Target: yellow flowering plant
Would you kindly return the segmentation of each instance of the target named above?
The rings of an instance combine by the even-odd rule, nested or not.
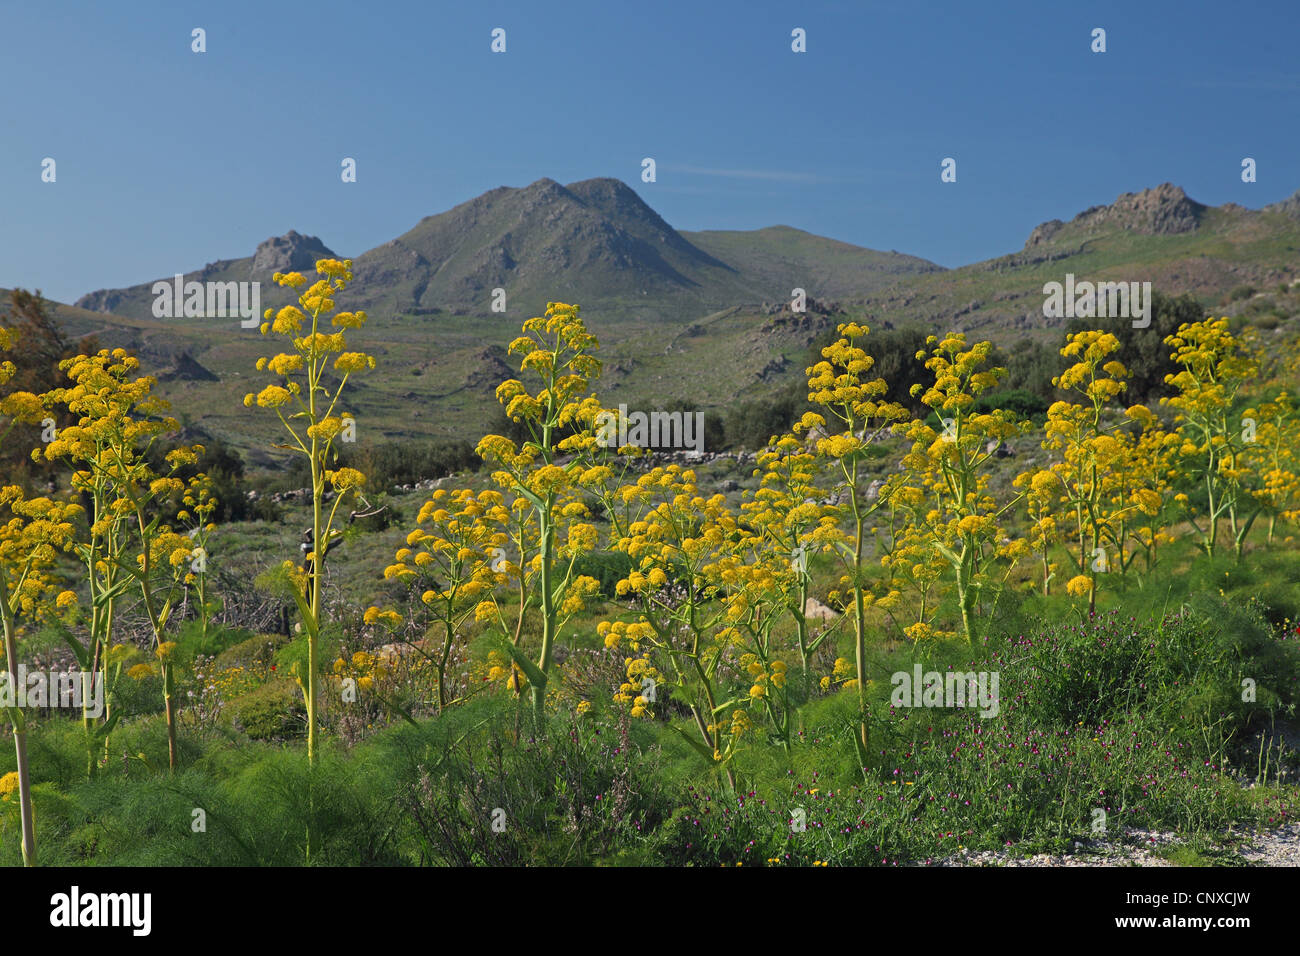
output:
[[[1237,405],[1242,388],[1258,374],[1259,364],[1231,334],[1227,317],[1183,324],[1164,341],[1175,349],[1170,358],[1183,369],[1165,378],[1177,393],[1160,400],[1174,410],[1182,443],[1178,451],[1185,468],[1201,473],[1206,498],[1205,527],[1201,527],[1190,513],[1187,517],[1200,538],[1201,548],[1212,558],[1217,548],[1220,521],[1228,519],[1235,553],[1240,558],[1244,540],[1261,508],[1249,508],[1254,500],[1242,483],[1247,474],[1242,457],[1244,441],[1243,415]]]
[[[1250,423],[1253,433],[1244,450],[1244,455],[1258,478],[1258,485],[1252,492],[1269,514],[1267,542],[1273,544],[1278,519],[1294,525],[1300,518],[1300,415],[1289,392],[1282,391],[1269,401],[1261,402],[1242,411],[1243,424]]]
[[[215,484],[207,474],[199,473],[189,480],[182,499],[182,508],[177,515],[178,525],[188,529],[186,533],[193,543],[193,560],[184,578],[185,585],[193,591],[200,624],[200,639],[206,643],[211,615],[221,606],[208,591],[209,542],[217,527],[211,520],[220,503],[215,494]]]
[[[1126,574],[1141,553],[1145,559],[1144,573],[1149,573],[1158,561],[1159,546],[1176,540],[1167,529],[1173,522],[1178,503],[1170,497],[1172,479],[1177,473],[1173,466],[1173,458],[1180,441],[1176,433],[1166,430],[1158,416],[1142,404],[1126,409],[1125,420],[1114,434],[1121,447],[1119,465],[1108,483],[1110,493],[1109,506],[1112,517],[1112,537],[1121,574]]]
[[[806,610],[809,604],[811,581],[809,566],[811,555],[822,548],[815,539],[815,530],[834,526],[837,518],[835,507],[818,502],[824,492],[817,484],[816,455],[806,449],[798,437],[792,433],[774,437],[759,455],[754,475],[759,478],[759,487],[741,505],[742,520],[758,534],[751,544],[752,561],[770,570],[769,584],[776,598],[775,612],[787,615],[794,625],[796,642],[803,670],[807,674],[810,657],[833,631],[829,627],[814,639],[810,634]],[[776,620],[770,616],[764,622],[774,624]]]
[[[472,616],[479,616],[480,606],[496,607],[489,599],[496,587],[507,582],[506,571],[493,569],[504,565],[502,548],[509,538],[502,528],[510,520],[501,491],[490,489],[481,491],[437,489],[419,511],[416,528],[407,535],[406,545],[396,552],[394,563],[385,569],[385,578],[400,580],[419,595],[419,615],[413,623],[418,631],[431,637],[440,629],[439,642],[429,650],[420,642],[405,640],[406,619],[396,611],[371,608],[366,613],[366,623],[385,623],[432,665],[437,674],[437,705],[440,712],[451,703],[448,693],[447,676],[453,648],[464,623]]]
[[[868,377],[876,361],[859,344],[869,335],[869,327],[854,322],[838,326],[839,339],[822,350],[823,360],[807,369],[808,401],[822,408],[825,414],[808,413],[793,427],[796,434],[827,430],[815,443],[816,456],[832,470],[833,489],[843,502],[839,515],[848,521],[844,531],[834,522],[819,523],[811,538],[821,549],[838,553],[846,571],[841,581],[852,594],[855,652],[860,719],[856,743],[859,760],[865,771],[869,746],[866,689],[866,608],[878,598],[870,589],[865,575],[866,526],[870,516],[887,503],[888,495],[879,495],[872,501],[860,485],[865,468],[864,448],[887,434],[891,424],[907,417],[902,405],[884,400],[889,387],[881,377]]]
[[[634,569],[616,585],[618,596],[629,599],[641,616],[637,622],[601,621],[597,629],[607,648],[629,647],[633,652],[654,651],[667,671],[648,694],[630,680],[621,687],[615,701],[631,704],[634,715],[651,716],[662,693],[668,690],[688,708],[699,739],[670,724],[712,767],[723,768],[733,788],[736,780],[729,765],[739,738],[731,733],[730,712],[744,701],[739,697],[723,702],[719,670],[744,639],[734,624],[744,605],[723,600],[728,595],[723,573],[735,564],[735,545],[740,535],[737,522],[721,493],[706,499],[699,493],[694,472],[674,464],[644,472],[628,496],[648,506],[644,514],[613,547],[629,555]]]
[[[1045,597],[1051,594],[1051,582],[1055,576],[1056,566],[1050,559],[1050,550],[1060,542],[1060,531],[1055,515],[1064,496],[1064,490],[1061,477],[1049,468],[1036,467],[1017,475],[1012,486],[1021,490],[1024,497],[1029,520],[1028,544],[1038,559],[1041,573],[1041,592]]]
[[[1077,361],[1052,381],[1062,392],[1073,392],[1085,399],[1081,404],[1058,400],[1048,410],[1043,448],[1060,453],[1060,459],[1048,468],[1059,481],[1060,501],[1073,522],[1072,536],[1078,551],[1071,551],[1079,575],[1087,576],[1088,611],[1094,612],[1101,576],[1111,571],[1113,562],[1121,571],[1127,567],[1124,521],[1134,507],[1133,499],[1150,509],[1151,505],[1132,484],[1142,478],[1129,470],[1129,440],[1122,427],[1135,420],[1126,413],[1119,421],[1109,420],[1105,410],[1126,388],[1127,369],[1111,356],[1120,349],[1118,338],[1109,332],[1081,331],[1069,335],[1060,355]],[[1135,405],[1134,415],[1151,414],[1146,409]],[[1082,586],[1076,583],[1074,592],[1081,592]]]
[[[86,571],[92,601],[90,647],[68,640],[84,669],[96,675],[111,639],[115,604],[127,588],[138,588],[157,652],[165,642],[164,631],[178,595],[183,569],[193,557],[189,540],[162,523],[171,499],[182,493],[185,486],[175,473],[196,462],[203,446],[177,447],[164,455],[167,472],[159,475],[149,463],[150,454],[166,434],[179,428],[176,420],[167,416],[168,403],[153,395],[154,378],[134,375],[140,362],[121,349],[68,359],[59,364],[72,385],[49,392],[42,398],[47,407],[63,406],[77,424],[63,428],[43,450],[47,461],[62,460],[74,469],[73,488],[89,496],[94,509],[88,535],[74,545]],[[175,670],[160,656],[169,747],[169,768],[176,770]],[[98,731],[107,757],[113,718],[112,695],[107,694],[103,726]],[[89,736],[95,734],[89,715],[82,715]],[[92,746],[88,770],[94,774],[96,762]]]
[[[953,332],[941,340],[931,335],[926,342],[933,350],[917,352],[934,376],[933,385],[915,384],[910,391],[934,411],[941,432],[923,419],[896,426],[894,430],[912,442],[911,449],[903,458],[904,473],[890,482],[915,488],[923,492],[904,503],[911,513],[910,530],[947,561],[955,589],[963,638],[972,643],[977,635],[976,606],[982,591],[994,585],[987,575],[987,565],[1000,555],[1011,563],[1027,549],[1006,537],[1000,523],[1003,514],[1018,503],[1020,495],[1000,505],[988,492],[990,465],[998,446],[1027,427],[1026,423],[1017,424],[1006,411],[979,412],[974,407],[979,396],[995,388],[1006,370],[989,366],[993,345],[984,341],[968,348],[963,334]]]
[[[721,601],[733,644],[744,650],[733,667],[743,686],[747,681],[749,689],[736,697],[730,711],[731,723],[728,735],[733,751],[744,734],[754,729],[752,713],[756,711],[764,715],[787,753],[792,746],[793,710],[787,675],[788,666],[781,657],[776,628],[790,611],[790,594],[798,592],[800,573],[780,556],[766,549],[763,536],[738,528],[739,533],[730,556],[719,562],[720,576],[726,592]],[[815,641],[820,643],[828,631]]]
[[[312,485],[312,522],[310,547],[300,568],[287,563],[289,588],[307,633],[308,651],[305,675],[298,675],[307,713],[307,745],[309,764],[316,765],[318,750],[320,648],[322,620],[322,598],[327,554],[342,536],[333,526],[341,503],[354,499],[365,484],[365,475],[350,467],[327,468],[337,456],[335,444],[345,430],[348,418],[340,404],[350,376],[375,368],[375,359],[361,352],[347,351],[346,331],[363,327],[367,319],[365,311],[337,311],[336,297],[353,279],[352,260],[322,259],[316,262],[317,281],[310,284],[300,272],[276,273],[273,278],[281,287],[301,290],[297,304],[267,311],[260,332],[287,338],[292,350],[257,359],[257,370],[273,372],[277,382],[244,397],[245,406],[272,409],[288,433],[291,444],[285,447],[308,460]],[[325,497],[331,489],[335,496],[327,514]],[[336,386],[328,382],[331,372],[339,376]],[[324,331],[326,319],[336,331]]]
[[[90,503],[86,531],[74,548],[83,566],[89,595],[87,643],[72,642],[71,647],[83,670],[95,677],[99,671],[102,652],[111,639],[116,603],[131,585],[131,579],[121,572],[120,559],[126,548],[129,528],[127,510],[115,504],[114,473],[108,468],[95,466],[112,460],[110,446],[118,432],[129,430],[131,441],[144,437],[140,424],[128,419],[124,408],[130,407],[146,421],[159,411],[148,398],[147,385],[127,382],[128,376],[138,368],[138,362],[120,349],[66,361],[61,367],[66,374],[75,364],[84,381],[39,397],[40,414],[53,405],[78,406],[69,419],[75,423],[61,430],[41,449],[32,450],[32,459],[60,462],[72,468],[71,489]],[[87,741],[87,774],[93,776],[98,770],[96,751],[100,728],[88,710],[83,711],[83,727]]]
[[[76,534],[75,521],[83,514],[80,504],[43,497],[28,498],[20,486],[11,484],[0,487],[0,629],[3,633],[2,653],[11,687],[18,687],[18,640],[24,622],[37,621],[50,612],[49,598],[58,589],[54,575],[58,554],[69,550]],[[14,792],[18,798],[22,856],[25,866],[36,866],[37,858],[31,782],[26,743],[27,728],[24,711],[16,705],[6,708],[14,739],[16,770],[5,776],[5,800]],[[39,422],[44,406],[28,392],[15,401],[13,393],[0,393],[0,440],[7,436],[14,424]],[[0,326],[0,356],[17,344],[14,334]],[[55,608],[66,608],[76,603],[75,592],[59,592],[54,602]],[[0,358],[0,386],[7,384],[14,373],[14,364]]]
[[[912,595],[911,624],[902,625],[904,636],[914,640],[919,626],[924,625],[928,636],[935,634],[929,629],[938,611],[939,583],[948,566],[942,555],[932,547],[930,540],[913,522],[913,511],[925,499],[922,490],[895,479],[887,495],[887,512],[883,524],[887,531],[883,535],[877,528],[875,535],[881,565],[885,572],[886,595],[874,603],[876,607],[882,609],[898,624],[899,612],[904,609],[906,595]]]
[[[6,442],[15,425],[40,423],[44,413],[43,405],[39,397],[27,391],[13,391],[0,394],[0,419],[3,423],[0,429],[0,444]],[[0,355],[13,350],[18,344],[19,336],[16,330],[0,326]],[[8,384],[16,373],[17,369],[13,362],[7,359],[0,359],[0,386]]]
[[[374,692],[393,675],[391,669],[383,656],[374,652],[362,650],[354,652],[348,656],[340,656],[334,661],[331,671],[332,678],[340,682],[351,678],[355,683],[357,690],[369,693]]]
[[[8,519],[0,523],[0,627],[3,631],[3,653],[11,687],[21,686],[18,676],[18,640],[23,622],[39,621],[50,612],[50,598],[58,591],[54,574],[58,554],[70,548],[75,536],[75,521],[81,513],[80,505],[44,497],[27,498],[20,487],[11,485],[0,488],[0,513],[8,513]],[[26,720],[21,707],[13,706],[7,708],[15,745],[22,840],[22,854],[25,865],[36,865],[36,849],[31,800],[31,786],[26,747]],[[76,595],[72,591],[62,591],[52,604],[61,609],[76,603]]]
[[[536,510],[528,499],[518,495],[510,495],[507,509],[507,519],[501,527],[506,539],[504,545],[494,547],[492,566],[504,577],[504,591],[493,590],[475,609],[475,620],[480,623],[495,622],[509,638],[516,651],[522,653],[521,643],[528,614],[540,604],[540,590],[537,585],[540,572],[540,543]],[[516,695],[522,694],[527,677],[507,653],[509,685]],[[513,608],[513,625],[506,620],[507,612]],[[503,599],[507,592],[510,600]]]
[[[535,568],[534,589],[542,623],[541,645],[535,662],[513,643],[506,648],[531,684],[533,707],[539,719],[544,710],[553,652],[563,617],[573,614],[591,585],[573,579],[573,552],[595,548],[594,527],[570,528],[568,548],[559,536],[565,523],[583,515],[586,506],[570,497],[588,466],[589,456],[599,445],[595,432],[599,405],[591,394],[591,382],[600,374],[601,366],[591,353],[599,348],[596,338],[585,328],[578,305],[552,302],[543,316],[530,318],[522,325],[524,334],[510,343],[509,354],[520,355],[520,370],[541,381],[534,394],[519,379],[506,380],[495,393],[510,420],[524,425],[531,437],[520,446],[502,435],[486,435],[478,445],[478,454],[496,468],[492,476],[500,488],[529,503],[536,523],[536,548],[532,554],[520,554],[520,566],[531,562]],[[569,552],[568,570],[560,576],[558,564]],[[573,454],[567,464],[559,464],[560,456]]]

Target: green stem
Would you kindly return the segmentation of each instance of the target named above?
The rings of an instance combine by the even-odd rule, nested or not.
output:
[[[16,757],[16,767],[19,779],[19,796],[22,839],[22,858],[25,866],[32,867],[37,864],[33,809],[31,795],[31,782],[26,747],[26,728],[23,713],[15,707],[11,713]],[[4,644],[11,685],[16,690],[18,685],[17,664],[17,651],[12,610],[7,603],[0,610],[3,614]]]

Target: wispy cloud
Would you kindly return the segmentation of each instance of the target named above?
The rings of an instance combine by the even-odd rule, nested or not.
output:
[[[825,182],[825,178],[813,174],[779,170],[742,169],[730,168],[725,169],[701,167],[690,165],[673,165],[666,168],[670,171],[696,175],[701,175],[735,179],[791,182],[812,183]]]

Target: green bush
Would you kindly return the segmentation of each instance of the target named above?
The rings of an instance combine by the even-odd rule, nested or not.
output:
[[[184,622],[178,630],[176,638],[178,649],[177,659],[186,664],[192,662],[195,656],[215,657],[233,646],[243,644],[254,637],[250,631],[239,628],[223,628],[210,623],[205,636],[200,622],[194,618]]]
[[[214,663],[215,670],[223,670],[241,666],[247,668],[257,665],[267,665],[273,661],[276,649],[286,643],[288,639],[281,635],[263,634],[253,636],[227,647],[218,654]]]
[[[302,737],[305,733],[304,717],[305,713],[301,692],[293,681],[286,679],[274,679],[229,703],[227,711],[236,727],[255,740],[280,740]]]
[[[1163,340],[1175,333],[1181,324],[1203,321],[1206,313],[1200,302],[1189,293],[1175,298],[1153,291],[1151,306],[1151,325],[1139,335],[1133,333],[1132,319],[1119,317],[1071,319],[1063,329],[1062,346],[1070,333],[1096,329],[1116,335],[1122,347],[1113,357],[1124,364],[1129,373],[1122,401],[1128,404],[1142,403],[1154,407],[1159,397],[1169,394],[1164,376],[1177,373],[1180,369],[1170,358],[1170,349]]]
[[[441,478],[456,472],[476,469],[481,463],[469,441],[459,440],[385,442],[367,446],[341,445],[337,465],[356,468],[367,476],[369,488],[376,492],[386,491],[397,485],[412,484],[424,480]],[[290,473],[295,487],[309,487],[310,479],[306,463],[297,461]]]
[[[601,860],[654,865],[662,861],[644,855],[643,835],[655,829],[673,807],[656,772],[656,752],[632,748],[625,719],[620,728],[562,715],[549,719],[545,735],[535,734],[524,712],[487,700],[484,706],[461,709],[449,719],[417,728],[402,727],[387,746],[402,745],[406,752],[398,790],[403,816],[411,821],[419,863],[429,865],[587,865]]]
[[[1038,420],[1045,416],[1049,406],[1048,401],[1038,395],[1019,389],[1009,391],[1001,391],[978,399],[973,406],[973,412],[987,414],[999,409],[1013,412],[1020,419]]]
[[[575,576],[581,575],[590,576],[600,582],[600,594],[607,599],[613,599],[616,595],[616,586],[618,581],[627,577],[633,569],[633,564],[629,556],[623,552],[602,551],[583,554],[576,558],[573,572]]]

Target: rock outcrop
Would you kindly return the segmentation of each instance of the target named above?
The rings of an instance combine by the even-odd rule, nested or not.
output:
[[[318,237],[304,236],[291,229],[283,236],[269,238],[258,245],[252,260],[252,271],[254,278],[261,278],[265,275],[278,272],[314,270],[316,260],[323,258],[339,258]]]

